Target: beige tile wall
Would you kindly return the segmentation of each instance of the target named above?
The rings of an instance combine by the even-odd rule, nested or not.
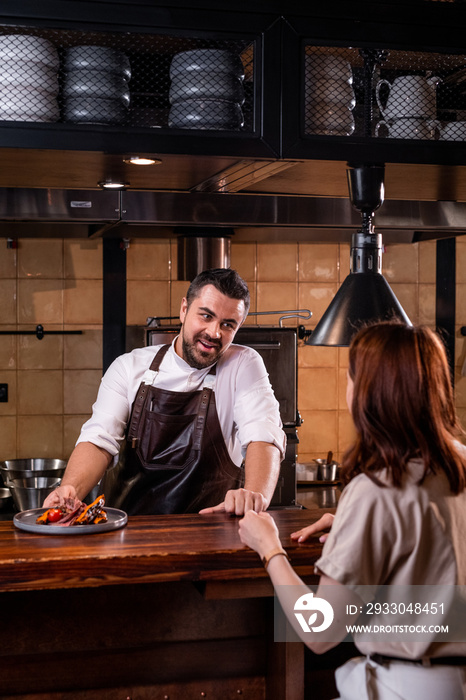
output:
[[[39,322],[48,330],[83,330],[82,335],[47,335],[40,341],[34,336],[0,335],[0,381],[9,384],[9,402],[0,404],[0,459],[19,457],[68,457],[84,420],[88,417],[99,385],[102,366],[102,245],[99,241],[22,239],[17,250],[7,248],[4,238],[0,243],[0,330],[33,329]],[[231,263],[250,284],[253,312],[307,308],[313,312],[312,320],[303,323],[310,328],[314,327],[349,270],[349,244],[278,244],[232,243]],[[325,455],[331,448],[339,459],[353,436],[352,423],[345,404],[347,349],[310,347],[301,342],[298,349],[299,371],[298,404],[304,423],[299,430],[299,459],[304,462]],[[127,255],[127,319],[129,325],[143,325],[149,315],[178,315],[180,298],[186,293],[187,283],[176,280],[176,241],[139,239],[131,242]],[[383,260],[384,273],[411,319],[434,326],[435,318],[435,241],[420,244],[387,246]],[[457,263],[457,403],[462,420],[466,423],[466,360],[466,341],[460,334],[460,327],[466,323],[461,311],[466,308],[466,242],[459,237]],[[277,320],[271,315],[260,322]]]
[[[29,457],[69,457],[82,422],[87,418],[100,380],[102,363],[102,242],[95,242],[54,239],[21,239],[18,249],[9,249],[4,238],[0,243],[2,250],[0,257],[0,330],[34,330],[37,324],[42,324],[46,331],[81,330],[83,335],[46,335],[39,341],[35,335],[0,336],[0,381],[9,384],[9,402],[0,404],[0,458]]]

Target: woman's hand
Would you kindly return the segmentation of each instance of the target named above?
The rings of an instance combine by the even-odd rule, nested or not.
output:
[[[300,542],[304,542],[310,537],[323,530],[330,529],[333,523],[334,515],[330,513],[325,513],[321,518],[314,523],[291,534],[291,538]],[[319,541],[323,543],[328,538],[328,533],[319,537]]]
[[[276,548],[281,547],[279,532],[274,520],[268,513],[263,512],[257,513],[250,509],[239,522],[239,534],[241,542],[257,552],[261,558]]]

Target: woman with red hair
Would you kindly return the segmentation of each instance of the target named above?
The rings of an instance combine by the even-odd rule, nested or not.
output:
[[[315,614],[299,623],[296,604],[305,600],[310,591],[293,570],[283,550],[275,523],[269,514],[248,512],[239,524],[240,538],[263,558],[283,610],[298,635],[315,653],[323,653],[347,637],[348,624],[355,623],[358,617],[349,618],[348,611],[369,612],[376,609],[373,600],[382,600],[382,621],[389,634],[374,634],[372,628],[353,633],[354,642],[363,656],[352,659],[336,671],[336,682],[342,700],[464,700],[466,696],[466,620],[461,594],[466,584],[466,449],[457,439],[463,434],[457,419],[446,353],[440,338],[427,327],[414,327],[396,322],[382,322],[362,328],[355,336],[350,347],[347,392],[347,401],[356,429],[356,439],[343,458],[341,472],[344,487],[335,515],[325,514],[319,521],[291,535],[300,542],[331,526],[315,570],[321,577],[315,597],[328,602],[335,616],[326,634],[312,626]],[[437,626],[424,623],[450,622],[449,633],[439,637]],[[376,621],[365,614],[364,623]]]

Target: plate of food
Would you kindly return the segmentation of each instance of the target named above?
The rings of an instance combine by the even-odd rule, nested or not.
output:
[[[28,510],[15,514],[13,522],[18,529],[39,534],[60,535],[67,535],[90,534],[115,530],[124,527],[127,522],[127,515],[124,511],[114,508],[105,507],[105,497],[101,495],[88,505],[75,498],[68,498],[59,506],[51,508],[39,508]]]

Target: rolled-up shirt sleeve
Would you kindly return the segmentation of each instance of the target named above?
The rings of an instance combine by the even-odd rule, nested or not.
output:
[[[234,407],[234,420],[243,457],[250,442],[255,442],[259,441],[273,444],[279,449],[283,460],[286,447],[286,436],[282,428],[282,422],[280,417],[279,404],[273,392],[263,360],[257,352],[249,348],[242,355],[235,378],[236,382],[234,394],[235,398]]]
[[[90,442],[105,450],[115,457],[119,452],[129,418],[132,403],[134,399],[131,382],[128,381],[127,365],[118,357],[111,365],[101,380],[97,398],[92,408],[92,416],[83,426],[76,444],[83,442]]]

